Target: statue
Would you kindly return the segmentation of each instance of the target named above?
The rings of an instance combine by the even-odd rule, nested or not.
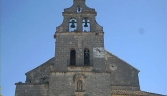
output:
[[[81,80],[78,80],[77,85],[77,90],[82,90],[83,84]]]

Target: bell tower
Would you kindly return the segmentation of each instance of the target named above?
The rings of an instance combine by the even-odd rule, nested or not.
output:
[[[73,5],[69,8],[64,9],[64,12],[62,13],[64,17],[63,23],[59,26],[56,28],[56,32],[103,32],[103,28],[99,25],[97,23],[95,19],[95,18],[97,14],[97,11],[96,13],[95,9],[87,7],[85,4],[85,0],[73,0]]]
[[[56,28],[56,31],[54,37],[56,40],[56,50],[55,54],[56,54],[54,66],[55,66],[55,70],[58,72],[70,71],[74,71],[78,70],[80,71],[84,71],[83,68],[86,68],[87,71],[95,70],[100,71],[104,71],[105,65],[104,67],[105,62],[104,57],[104,35],[103,28],[96,22],[96,18],[97,12],[92,8],[87,7],[85,3],[85,0],[73,0],[73,4],[70,8],[66,8],[62,14],[64,17],[64,19],[61,25]]]

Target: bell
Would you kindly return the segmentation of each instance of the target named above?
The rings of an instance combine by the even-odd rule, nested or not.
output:
[[[78,8],[78,12],[82,11],[80,10],[82,9]]]
[[[85,23],[84,27],[88,27],[87,23],[86,25]]]
[[[72,23],[70,27],[72,28],[75,28],[75,25],[73,24]]]

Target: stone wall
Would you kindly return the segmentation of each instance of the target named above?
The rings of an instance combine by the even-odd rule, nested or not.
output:
[[[75,0],[73,5],[69,8],[64,9],[63,15],[64,17],[63,23],[59,26],[56,28],[56,32],[69,32],[69,23],[70,19],[74,18],[75,19],[76,19],[77,26],[76,26],[77,28],[75,29],[79,32],[83,32],[84,31],[82,26],[83,20],[85,17],[89,19],[90,20],[89,24],[90,22],[90,32],[103,32],[103,27],[99,25],[96,21],[96,18],[95,18],[97,14],[97,13],[94,8],[90,8],[86,6],[85,1],[83,3],[83,0]],[[80,7],[82,11],[83,12],[78,13],[77,11],[77,7]]]
[[[120,59],[112,54],[106,51],[106,58],[105,56],[106,62],[106,69],[107,67],[106,71],[111,72],[111,80],[112,90],[140,90],[139,81],[138,76],[139,70],[130,65],[124,61]]]
[[[26,73],[26,83],[41,83],[44,79],[48,79],[50,72],[51,71],[53,66],[54,66],[54,59],[55,61],[54,57],[52,58],[41,65]]]
[[[84,72],[66,72],[68,73],[62,72],[52,72],[50,76],[50,84],[49,89],[50,96],[55,96],[55,94],[57,94],[56,96],[75,96],[77,94],[82,94],[86,96],[104,96],[105,93],[105,96],[111,96],[111,92],[110,79],[110,73],[102,73]],[[77,81],[80,80],[83,82],[82,86],[82,90],[78,90],[77,87]]]
[[[15,96],[49,96],[48,93],[48,84],[33,84],[21,83],[17,83],[16,85],[16,89]]]
[[[89,49],[90,53],[90,65],[93,66],[93,69],[104,70],[104,58],[94,58],[93,53],[93,48],[99,47],[104,48],[104,34],[103,32],[99,33],[93,32],[66,32],[62,33],[62,32],[60,33],[56,33],[56,56],[55,65],[56,71],[69,71],[67,67],[70,65],[70,51],[71,49],[75,49],[76,51],[76,66],[83,66],[84,64],[84,49],[87,48]]]

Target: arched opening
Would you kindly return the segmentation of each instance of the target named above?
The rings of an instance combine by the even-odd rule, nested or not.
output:
[[[77,20],[73,18],[71,20],[70,18],[69,27],[69,32],[73,32],[77,30]]]
[[[77,13],[81,13],[82,11],[82,9],[79,5],[77,8]]]
[[[70,51],[70,66],[76,66],[76,51],[74,49]]]
[[[82,24],[83,30],[83,32],[90,32],[90,21],[86,16],[83,20]]]
[[[85,48],[84,51],[84,65],[86,66],[90,66],[90,54],[89,49]]]

